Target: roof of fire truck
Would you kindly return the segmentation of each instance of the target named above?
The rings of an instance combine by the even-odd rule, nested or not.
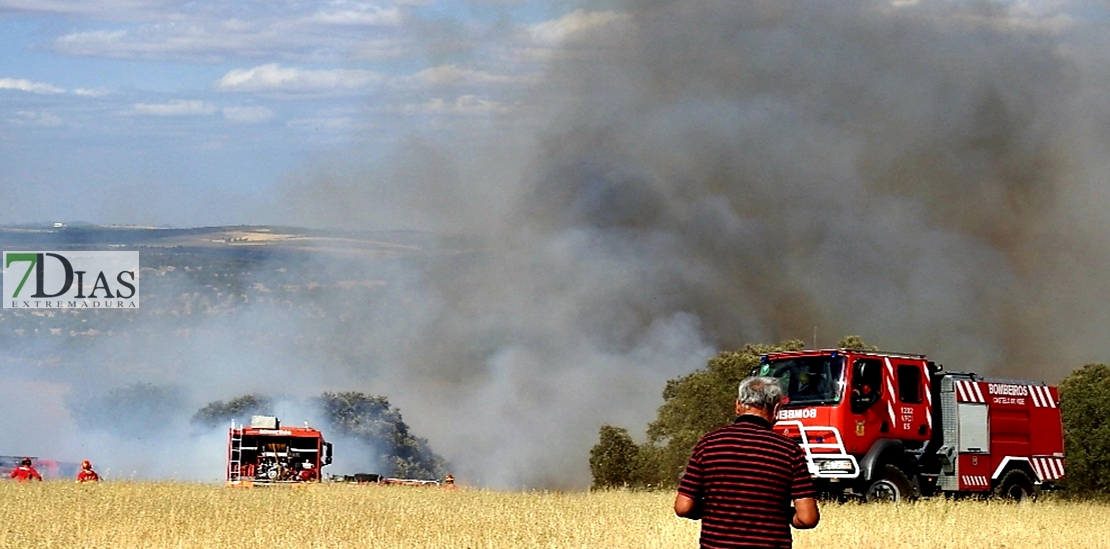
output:
[[[862,350],[838,348],[828,349],[772,352],[762,355],[761,360],[767,360],[792,357],[819,356],[835,353],[849,353],[856,355],[921,360],[926,360],[926,355],[920,354]],[[954,371],[947,371],[940,365],[931,362],[933,375],[940,374],[961,376],[966,376],[975,381],[980,381],[997,383],[1045,385],[1050,385],[1043,381],[1020,380],[990,377],[972,372]]]
[[[773,352],[764,354],[763,357],[770,359],[797,356],[816,356],[837,353],[846,353],[895,358],[922,359],[927,358],[922,354],[903,353],[880,351],[874,351],[850,349],[838,348],[831,348],[833,349],[807,350]]]
[[[310,427],[306,421],[303,427],[283,426],[275,416],[252,416],[250,425],[243,424],[237,426],[233,421],[231,430],[245,436],[284,436],[303,437],[322,438],[322,433],[317,429]]]
[[[310,437],[317,438],[322,437],[321,431],[311,427],[293,427],[281,426],[276,429],[264,428],[247,426],[235,427],[236,430],[241,430],[242,435],[277,436]]]

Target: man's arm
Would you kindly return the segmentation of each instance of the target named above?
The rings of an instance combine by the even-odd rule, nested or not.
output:
[[[697,501],[702,493],[702,475],[700,459],[700,451],[701,442],[695,449],[680,480],[677,494],[674,505],[674,510],[677,516],[693,520],[701,520],[703,510]]]
[[[799,529],[810,529],[816,527],[820,518],[816,501],[817,491],[812,478],[809,473],[807,463],[803,451],[798,446],[794,457],[793,478],[791,493],[795,510],[794,516],[791,521],[793,527]]]
[[[818,507],[815,498],[802,498],[794,500],[795,513],[792,522],[792,526],[797,529],[812,529],[818,525],[820,518]],[[676,513],[677,511],[677,501],[676,503]]]

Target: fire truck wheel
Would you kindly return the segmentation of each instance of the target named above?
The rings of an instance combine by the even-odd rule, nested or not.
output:
[[[881,476],[873,480],[865,491],[864,498],[867,502],[899,502],[912,499],[913,495],[912,484],[903,472],[894,465],[885,465]]]
[[[1013,469],[1005,474],[995,489],[995,496],[1001,499],[1005,499],[1020,502],[1035,500],[1037,494],[1034,486],[1028,475],[1024,471],[1017,469]]]

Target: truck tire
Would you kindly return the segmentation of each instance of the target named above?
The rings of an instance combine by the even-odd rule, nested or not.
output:
[[[1034,501],[1038,494],[1036,489],[1028,475],[1023,471],[1019,469],[1013,469],[1004,474],[994,491],[996,498],[1020,502]]]
[[[890,502],[894,503],[912,500],[914,496],[913,485],[902,471],[897,467],[889,464],[884,466],[883,472],[868,485],[864,493],[864,500],[868,502]]]

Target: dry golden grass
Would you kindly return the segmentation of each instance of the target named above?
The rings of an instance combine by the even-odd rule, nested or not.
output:
[[[0,483],[0,548],[221,548],[236,549],[335,548],[697,548],[697,523],[673,517],[671,493],[523,493],[388,486],[317,485],[304,488],[233,489],[203,484],[126,482],[81,485],[59,482],[28,484]],[[1055,502],[1020,505],[964,501],[931,500],[909,505],[822,505],[823,523],[815,530],[795,533],[796,549],[1006,548],[1110,549],[1110,505]]]

